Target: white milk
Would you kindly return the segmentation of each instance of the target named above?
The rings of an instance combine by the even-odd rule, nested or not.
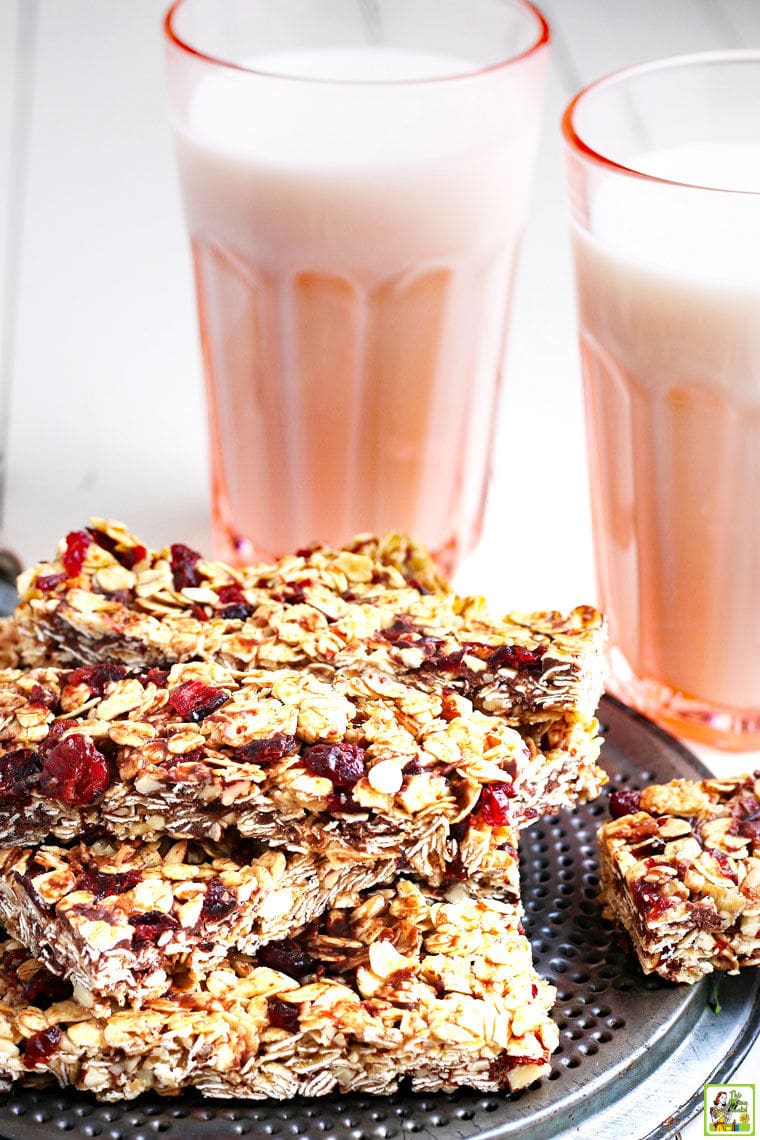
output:
[[[636,179],[608,178],[591,206],[591,236],[575,229],[582,353],[591,421],[592,477],[602,602],[612,615],[616,644],[637,678],[655,681],[708,706],[760,713],[760,230],[760,149],[723,144],[679,149],[636,158],[635,167],[663,179],[683,179],[709,186],[737,186],[756,194],[674,189]]]
[[[200,81],[178,134],[183,190],[194,249],[212,416],[216,518],[229,546],[245,535],[268,552],[289,550],[315,539],[341,541],[360,530],[406,529],[437,550],[468,549],[479,529],[515,254],[525,212],[543,67],[506,74],[462,76],[475,66],[462,59],[382,48],[360,48],[266,55],[248,65],[263,71],[337,79],[329,83],[217,71]],[[358,77],[389,82],[346,84]]]

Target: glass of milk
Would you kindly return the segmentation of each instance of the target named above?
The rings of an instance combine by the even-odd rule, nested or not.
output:
[[[683,735],[731,750],[760,748],[760,51],[714,53],[669,59],[629,69],[591,85],[574,98],[563,119],[572,224],[599,592],[611,627],[613,686],[622,698]]]
[[[216,552],[232,561],[281,554],[320,540],[337,544],[360,532],[406,531],[430,546],[448,572],[477,541],[481,527],[517,250],[529,199],[531,169],[539,121],[549,33],[543,16],[523,0],[178,0],[165,18],[168,74],[183,196],[193,249],[210,427]]]

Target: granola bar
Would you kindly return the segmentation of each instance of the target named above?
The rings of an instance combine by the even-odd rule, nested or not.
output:
[[[158,839],[164,834],[217,841],[232,827],[244,835],[340,862],[400,861],[433,885],[450,878],[470,878],[492,891],[515,898],[518,890],[515,820],[539,809],[519,799],[524,785],[527,797],[539,795],[531,782],[543,770],[547,801],[569,791],[559,778],[563,770],[571,771],[574,788],[582,771],[598,771],[579,754],[595,757],[599,737],[568,729],[565,744],[547,736],[547,752],[499,719],[477,712],[464,698],[426,693],[368,667],[350,674],[324,669],[269,669],[236,676],[219,666],[202,662],[130,673],[125,666],[103,664],[70,671],[56,669],[0,672],[0,846],[33,845],[50,836],[69,842],[98,827],[120,838]]]
[[[475,900],[458,887],[455,898],[432,894],[403,879],[392,888],[370,893],[353,909],[332,909],[299,940],[270,945],[254,959],[232,954],[203,980],[179,978],[165,996],[140,1009],[87,1008],[49,983],[52,977],[13,940],[0,946],[0,1077],[7,1088],[16,1080],[54,1078],[61,1084],[88,1090],[103,1101],[132,1098],[148,1090],[171,1095],[190,1085],[213,1097],[266,1098],[325,1095],[333,1091],[391,1094],[406,1076],[416,1091],[451,1090],[463,1084],[487,1091],[521,1089],[548,1072],[548,1061],[558,1042],[558,1030],[548,1017],[555,991],[534,973],[529,946],[514,908],[486,899]]]
[[[645,973],[656,972],[670,981],[692,983],[716,969],[736,973],[741,967],[760,964],[760,772],[727,779],[711,779],[695,782],[680,780],[611,796],[612,819],[599,829],[602,887],[609,912],[627,931]]]
[[[592,718],[602,692],[605,627],[599,612],[580,606],[565,617],[557,613],[511,614],[500,620],[490,615],[482,597],[460,597],[447,587],[427,552],[401,536],[363,537],[340,549],[317,546],[273,564],[233,569],[178,544],[156,553],[117,523],[93,518],[88,529],[69,533],[52,562],[38,564],[19,577],[20,604],[16,614],[22,660],[27,667],[119,661],[132,667],[159,666],[201,658],[238,670],[329,663],[343,666],[369,662],[396,676],[402,673],[426,690],[453,689],[483,711],[497,713],[515,725],[554,720],[567,713]]]
[[[251,841],[218,846],[199,842],[166,839],[157,843],[100,841],[68,847],[11,848],[0,851],[0,920],[6,929],[54,973],[71,981],[77,1000],[91,1007],[98,996],[137,1006],[166,992],[169,978],[181,970],[200,977],[210,972],[232,949],[252,955],[264,944],[291,936],[330,906],[355,903],[360,890],[392,880],[396,870],[394,861],[336,866],[311,855],[274,850]]]
[[[19,665],[19,635],[14,619],[10,617],[0,617],[0,669],[15,668]]]

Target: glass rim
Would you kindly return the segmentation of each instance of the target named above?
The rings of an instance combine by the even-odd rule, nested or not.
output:
[[[724,49],[675,55],[659,58],[628,66],[603,75],[580,89],[567,104],[561,120],[561,129],[566,145],[585,159],[615,173],[633,177],[648,183],[714,192],[721,194],[736,194],[757,196],[760,191],[735,189],[661,177],[618,162],[597,150],[584,140],[576,128],[574,117],[582,101],[603,87],[612,86],[636,76],[658,71],[675,70],[681,67],[703,64],[726,63],[760,63],[760,49],[751,48],[747,49]]]
[[[239,73],[268,79],[331,86],[359,87],[370,88],[432,86],[470,80],[506,70],[536,54],[550,42],[551,35],[549,23],[540,10],[529,0],[509,0],[515,9],[520,9],[526,14],[532,16],[537,23],[537,34],[532,43],[522,51],[505,59],[464,72],[450,75],[386,80],[371,80],[340,79],[293,75],[256,69],[205,52],[189,43],[176,29],[175,20],[180,11],[190,0],[173,0],[165,15],[163,23],[164,33],[170,44],[198,60]]]

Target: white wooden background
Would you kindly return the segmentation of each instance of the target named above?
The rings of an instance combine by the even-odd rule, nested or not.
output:
[[[121,518],[154,544],[177,540],[209,549],[207,470],[202,393],[189,255],[182,221],[167,119],[160,26],[165,0],[0,0],[0,418],[7,423],[3,538],[27,561],[48,555],[58,537],[95,514]],[[460,588],[485,593],[501,608],[565,607],[595,599],[573,295],[564,206],[559,116],[577,87],[618,67],[666,54],[733,47],[760,47],[760,0],[543,0],[553,32],[553,62],[533,204],[524,246],[513,319],[509,365],[486,530],[481,546],[457,575]],[[760,1045],[756,1047],[736,1079],[760,1079]],[[720,773],[749,763],[699,750]],[[697,1120],[684,1131],[684,1140],[703,1135]]]

